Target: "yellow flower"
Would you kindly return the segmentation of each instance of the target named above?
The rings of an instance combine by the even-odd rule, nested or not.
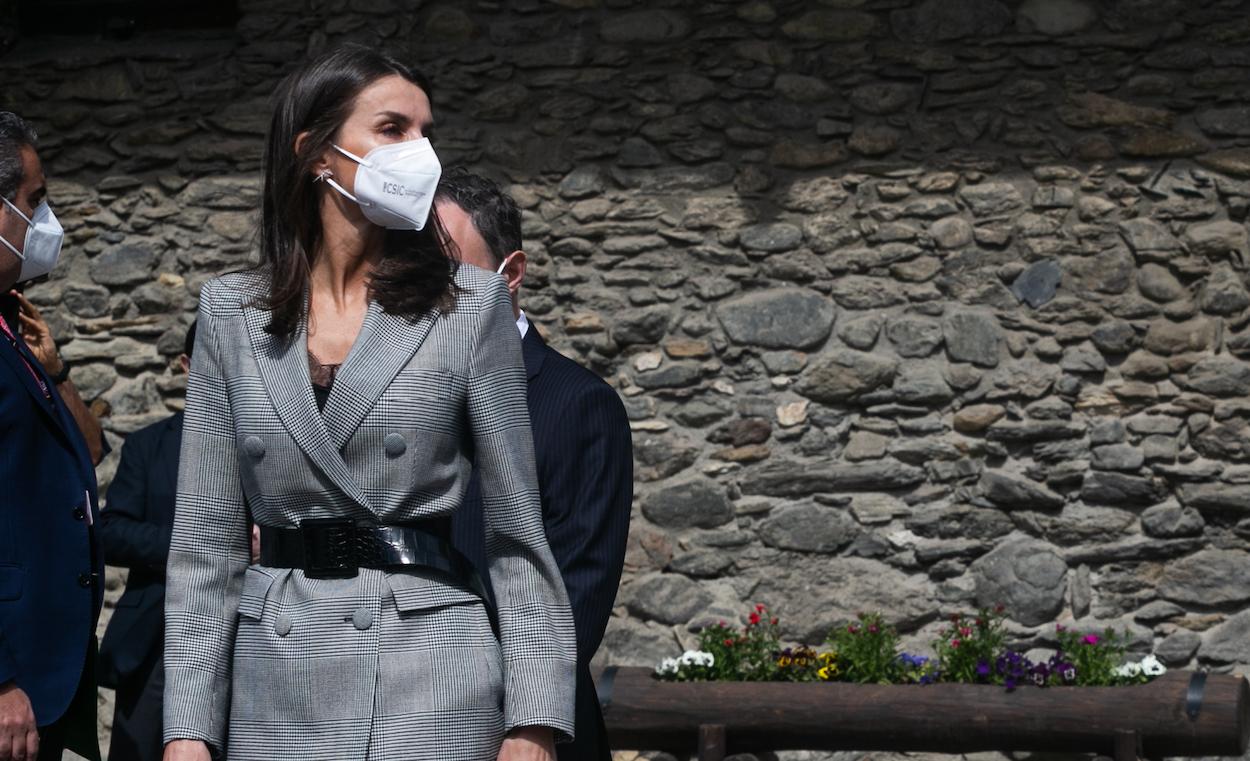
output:
[[[818,670],[817,674],[820,679],[824,681],[828,681],[833,679],[838,675],[839,670],[836,664],[831,663],[823,667]]]
[[[777,661],[777,665],[780,667],[787,667],[791,665],[792,660],[790,656],[782,655]]]

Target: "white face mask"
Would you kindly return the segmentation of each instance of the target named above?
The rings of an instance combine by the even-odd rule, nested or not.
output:
[[[420,139],[378,146],[361,158],[336,145],[332,147],[358,164],[353,195],[327,175],[323,178],[341,194],[359,204],[364,214],[371,222],[384,228],[402,230],[421,230],[426,224],[441,173],[441,165],[428,139]]]
[[[10,209],[27,222],[27,228],[21,252],[9,241],[0,236],[0,242],[23,262],[17,282],[25,282],[50,273],[57,263],[64,238],[64,230],[45,200],[34,211],[32,217],[28,217],[7,199],[0,198]]]

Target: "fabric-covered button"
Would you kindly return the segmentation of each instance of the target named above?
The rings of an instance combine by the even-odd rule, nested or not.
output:
[[[353,625],[359,630],[363,631],[369,629],[373,622],[373,614],[367,609],[362,607],[356,610],[352,618]]]
[[[284,637],[288,635],[293,625],[292,619],[288,615],[282,614],[284,615],[279,615],[275,621],[274,628],[275,633],[279,636]]]
[[[254,436],[249,436],[244,439],[243,448],[246,454],[255,459],[261,459],[265,454],[266,449],[263,441],[260,437]]]
[[[406,451],[407,445],[403,435],[396,433],[391,433],[384,438],[384,444],[385,450],[388,456],[394,458],[400,456]]]
[[[91,574],[85,573],[80,573],[77,578],[77,581],[80,587],[87,588],[92,585],[92,578]]]
[[[83,508],[79,507],[74,509],[72,513],[74,519],[80,521],[85,520],[86,517],[86,513]]]

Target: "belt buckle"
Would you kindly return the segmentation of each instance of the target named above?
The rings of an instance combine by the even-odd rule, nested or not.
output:
[[[304,546],[304,570],[306,578],[319,579],[352,578],[358,574],[358,567],[354,555],[356,526],[354,520],[347,518],[302,519],[299,524]]]

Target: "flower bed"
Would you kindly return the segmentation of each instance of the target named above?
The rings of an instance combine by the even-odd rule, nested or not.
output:
[[[705,628],[699,633],[700,647],[675,658],[666,658],[655,668],[655,677],[667,681],[715,681],[850,682],[864,684],[917,684],[948,683],[1001,685],[1009,691],[1021,686],[1114,686],[1143,684],[1167,672],[1165,666],[1152,654],[1139,661],[1125,661],[1124,637],[1109,627],[1101,633],[1081,633],[1056,624],[1059,647],[1047,660],[1037,662],[1007,646],[1004,608],[982,609],[975,616],[954,615],[932,643],[933,656],[899,651],[899,634],[877,614],[861,614],[857,620],[833,628],[820,650],[806,645],[781,647],[779,620],[769,614],[765,605],[757,605],[740,630],[723,622]]]

